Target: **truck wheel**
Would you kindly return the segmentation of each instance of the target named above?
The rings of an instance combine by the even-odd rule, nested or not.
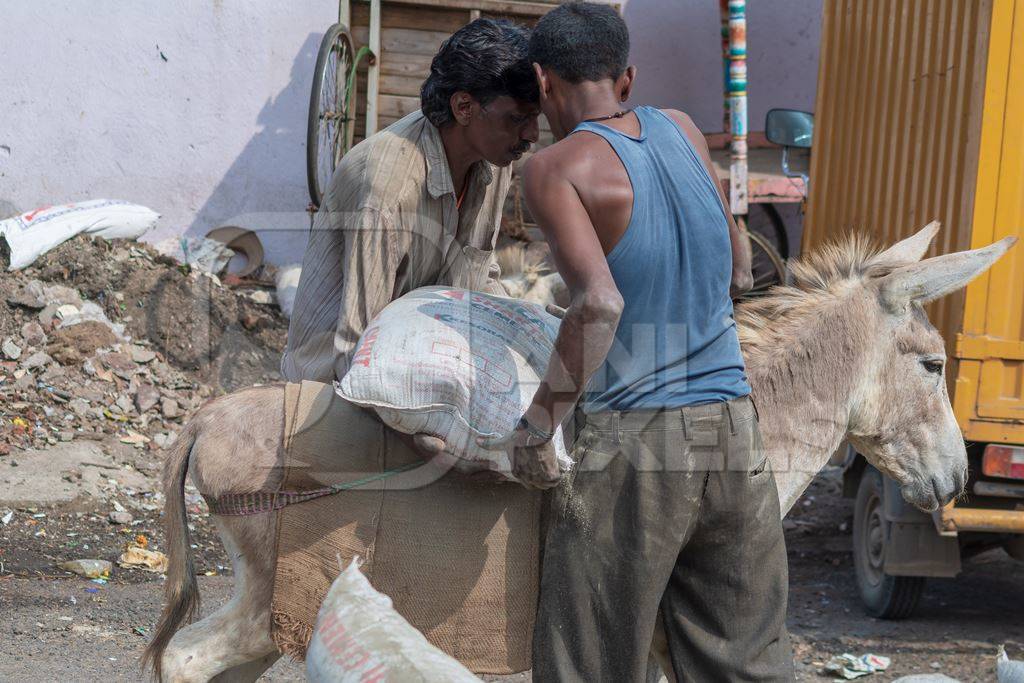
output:
[[[866,610],[871,616],[887,619],[902,619],[911,615],[917,605],[922,594],[925,582],[924,577],[894,576],[884,573],[885,548],[889,538],[889,525],[884,516],[882,474],[873,467],[868,466],[863,473],[860,481],[855,504],[853,532],[853,548],[855,572],[859,592]]]

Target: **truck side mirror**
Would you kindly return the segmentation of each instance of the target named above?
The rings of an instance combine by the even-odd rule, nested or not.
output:
[[[767,112],[765,124],[765,134],[768,141],[781,146],[809,149],[812,143],[814,123],[813,114],[801,111],[788,109],[772,109]]]

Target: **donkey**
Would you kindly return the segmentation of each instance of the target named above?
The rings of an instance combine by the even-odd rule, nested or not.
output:
[[[921,260],[939,228],[936,222],[882,252],[874,249],[861,237],[828,246],[793,266],[793,283],[737,307],[736,318],[767,453],[777,480],[784,515],[845,438],[874,465],[899,483],[905,500],[928,512],[948,503],[964,489],[967,466],[966,450],[946,392],[944,340],[929,322],[921,305],[956,290],[987,269],[1016,241],[1009,237],[988,247]],[[157,678],[179,682],[216,680],[253,681],[280,656],[271,637],[271,599],[275,561],[276,512],[250,516],[213,516],[237,576],[233,598],[214,614],[182,628],[198,608],[199,595],[192,561],[183,489],[187,475],[207,499],[225,494],[276,490],[283,470],[283,385],[245,389],[210,402],[185,426],[168,453],[164,473],[167,548],[170,558],[164,610],[143,661],[152,665]]]

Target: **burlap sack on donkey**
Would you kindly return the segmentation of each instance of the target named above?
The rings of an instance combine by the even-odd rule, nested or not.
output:
[[[371,413],[339,398],[330,385],[306,382],[286,386],[285,413],[286,472],[281,491],[305,491],[356,481],[369,481],[361,487],[286,507],[278,512],[276,573],[273,600],[273,637],[283,652],[301,659],[305,654],[319,608],[339,570],[338,554],[346,564],[357,555],[365,560],[363,570],[375,589],[391,597],[398,612],[425,635],[429,641],[477,673],[505,674],[528,670],[539,579],[539,537],[540,495],[515,484],[480,484],[454,472],[438,476],[418,468],[373,481],[374,476],[411,465],[418,457]]]

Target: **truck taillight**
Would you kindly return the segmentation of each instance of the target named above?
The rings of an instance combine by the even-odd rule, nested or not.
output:
[[[984,475],[994,477],[1024,479],[1024,447],[996,445],[990,444],[985,447],[982,463],[982,470]]]

